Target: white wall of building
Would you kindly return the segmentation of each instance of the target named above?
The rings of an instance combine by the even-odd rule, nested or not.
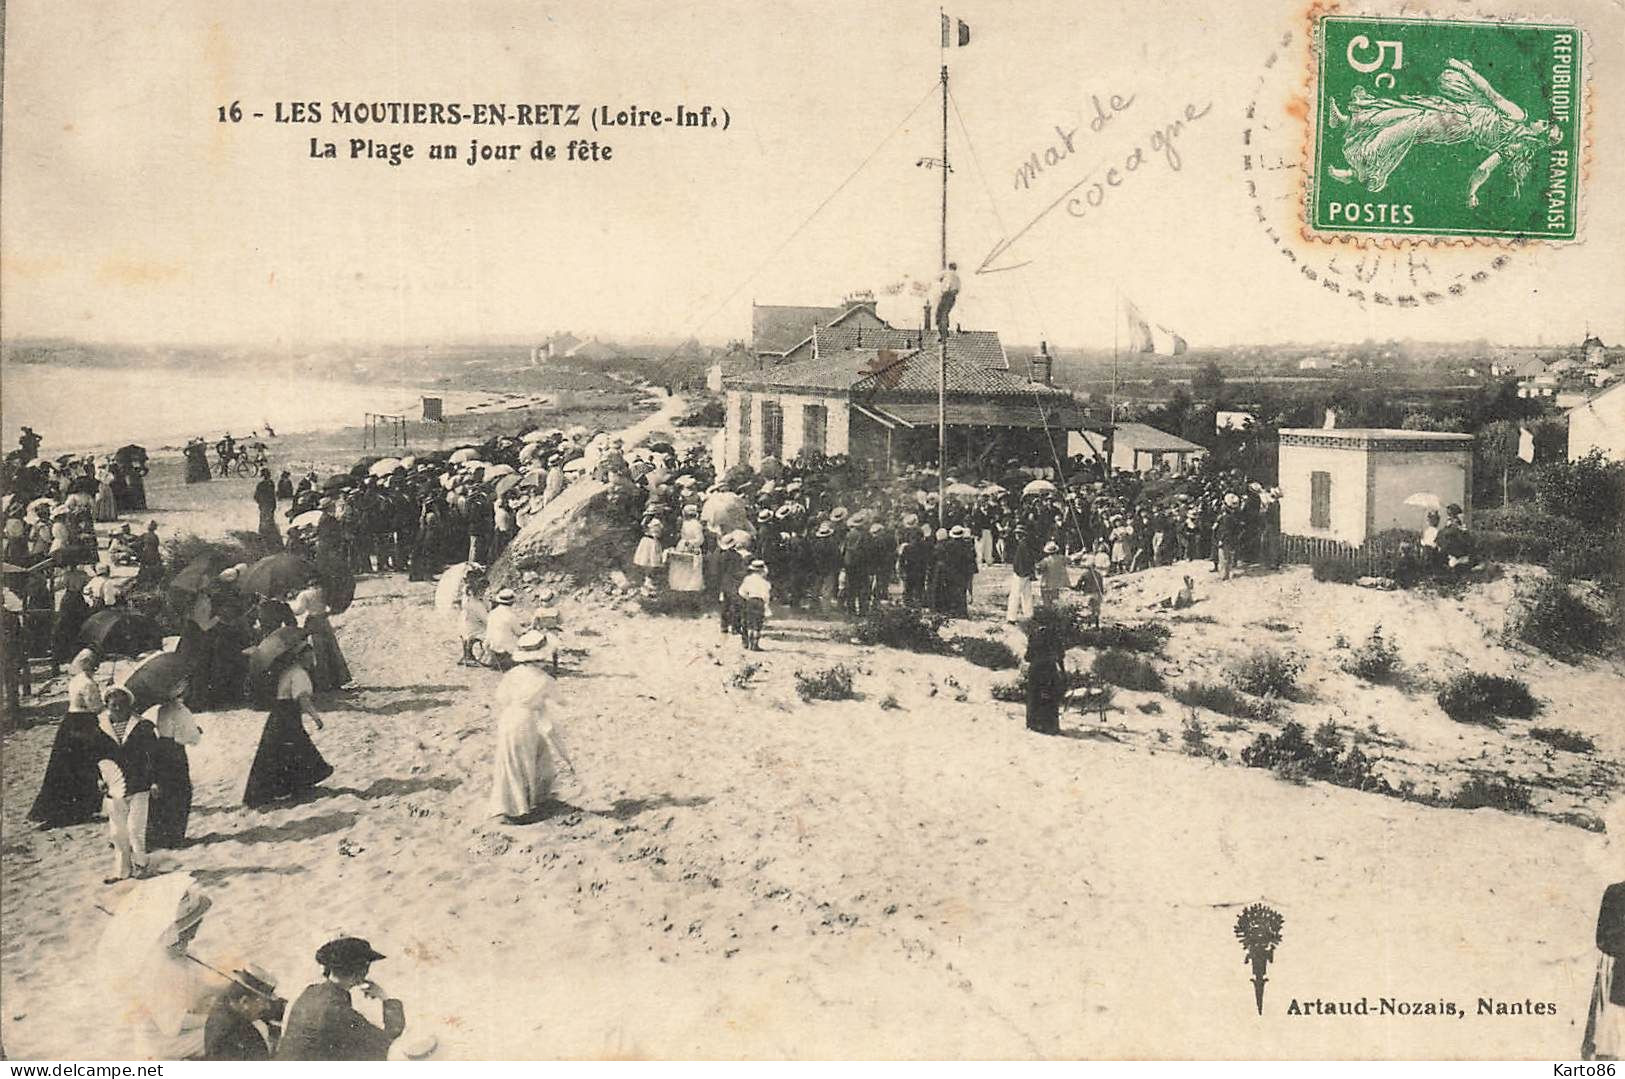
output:
[[[1359,545],[1366,539],[1367,454],[1361,449],[1312,446],[1282,445],[1279,450],[1279,486],[1281,490],[1281,530],[1283,534],[1328,539]],[[1318,470],[1330,475],[1330,522],[1327,528],[1311,526],[1312,474]]]
[[[808,406],[824,405],[827,415],[824,453],[830,456],[849,453],[849,418],[847,402],[844,398],[781,393],[730,390],[727,395],[726,435],[727,439],[724,467],[730,467],[742,461],[757,469],[762,464],[763,402],[777,402],[783,414],[782,460],[792,460],[803,448],[806,434],[804,409]],[[742,445],[740,429],[745,408],[750,408],[750,445]]]
[[[1397,528],[1419,531],[1425,526],[1426,507],[1407,505],[1406,500],[1417,494],[1432,494],[1441,507],[1455,503],[1471,511],[1471,451],[1465,449],[1457,452],[1428,451],[1424,452],[1380,451],[1371,453],[1371,534]]]
[[[1593,398],[1587,403],[1573,409],[1568,415],[1568,458],[1574,460],[1586,456],[1592,449],[1600,449],[1607,458],[1616,461],[1625,461],[1625,386],[1620,386]]]

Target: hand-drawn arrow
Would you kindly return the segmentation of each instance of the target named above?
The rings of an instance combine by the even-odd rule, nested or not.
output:
[[[975,271],[976,276],[1017,269],[1029,264],[1032,260],[1004,266],[991,266],[993,262],[1005,253],[1018,240],[1038,224],[1057,207],[1067,200],[1073,193],[1087,183],[1098,166],[1089,169],[1080,180],[1062,192],[1059,196],[1012,236],[1006,239],[1000,239],[989,252]]]

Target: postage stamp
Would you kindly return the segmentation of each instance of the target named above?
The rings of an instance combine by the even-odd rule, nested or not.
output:
[[[1576,26],[1325,15],[1318,24],[1319,75],[1315,117],[1314,171],[1307,225],[1315,232],[1573,240],[1577,235],[1583,116],[1582,33]]]

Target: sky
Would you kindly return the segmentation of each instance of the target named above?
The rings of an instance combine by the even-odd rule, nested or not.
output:
[[[940,174],[915,162],[940,155],[938,8],[921,3],[446,3],[15,0],[7,5],[0,188],[0,333],[156,344],[224,344],[295,349],[330,342],[397,344],[576,334],[748,338],[751,303],[832,304],[854,290],[872,289],[895,324],[917,323],[918,301],[907,285],[937,272]],[[1277,2],[974,2],[949,9],[972,28],[971,44],[951,50],[949,253],[964,274],[959,322],[1061,347],[1110,347],[1127,301],[1196,346],[1402,338],[1552,344],[1594,333],[1625,341],[1625,208],[1608,196],[1624,188],[1625,146],[1605,107],[1625,94],[1625,40],[1617,11],[1598,0],[1557,0],[1540,13],[1589,26],[1590,140],[1579,243],[1518,249],[1429,247],[1418,252],[1434,285],[1468,281],[1460,296],[1410,309],[1335,296],[1302,272],[1333,257],[1350,273],[1362,253],[1293,237],[1290,191],[1302,128],[1292,111],[1309,69],[1302,8]],[[273,123],[276,103],[360,101],[563,103],[671,109],[679,102],[728,109],[728,130],[303,125]],[[463,164],[469,141],[556,144],[561,160]],[[399,165],[347,158],[350,137],[416,143],[418,158]],[[1092,205],[1067,203],[1139,148],[1146,163]],[[1400,292],[1415,269],[1390,251],[1369,289]],[[562,161],[573,136],[613,146],[611,162]],[[1151,138],[1177,120],[1177,169]],[[267,118],[219,123],[217,108],[235,101]],[[1245,181],[1259,176],[1269,221],[1259,222]],[[424,158],[436,141],[459,144],[455,163]],[[311,159],[310,138],[336,143],[340,160]],[[1021,186],[1017,172],[1036,152],[1043,167]],[[1243,174],[1249,149],[1275,171]],[[1112,118],[1091,131],[1097,97]]]

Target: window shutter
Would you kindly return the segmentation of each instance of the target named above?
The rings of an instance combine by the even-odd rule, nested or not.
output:
[[[1310,527],[1327,529],[1331,528],[1331,473],[1323,471],[1313,471],[1311,475],[1310,510]]]

